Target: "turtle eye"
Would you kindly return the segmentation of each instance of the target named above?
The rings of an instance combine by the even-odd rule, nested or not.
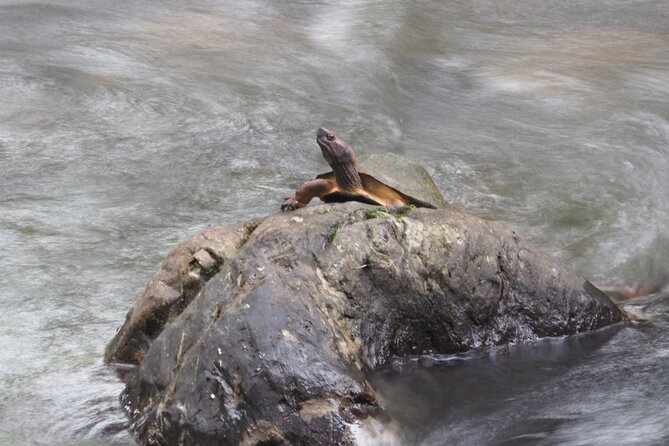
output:
[[[327,140],[330,141],[331,141],[335,139],[335,135],[331,133],[328,133],[326,136]]]

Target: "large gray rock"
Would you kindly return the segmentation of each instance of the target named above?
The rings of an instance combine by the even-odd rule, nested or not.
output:
[[[501,226],[452,209],[386,209],[356,203],[310,206],[291,213],[275,214],[245,226],[226,227],[219,243],[233,248],[213,258],[225,258],[219,270],[176,318],[172,317],[141,355],[132,354],[132,335],[119,334],[127,351],[116,356],[111,345],[106,358],[142,359],[121,397],[131,422],[131,430],[140,443],[166,445],[359,444],[371,425],[384,415],[376,394],[366,379],[366,373],[397,356],[446,353],[587,331],[624,320],[621,311],[598,289]],[[185,250],[192,259],[200,245]],[[147,305],[138,303],[133,314]]]

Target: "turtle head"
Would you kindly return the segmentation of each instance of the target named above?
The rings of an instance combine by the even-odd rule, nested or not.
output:
[[[348,143],[339,137],[333,132],[324,128],[319,128],[316,139],[319,146],[325,159],[332,168],[336,170],[337,166],[346,165],[355,165],[356,157],[354,150]]]

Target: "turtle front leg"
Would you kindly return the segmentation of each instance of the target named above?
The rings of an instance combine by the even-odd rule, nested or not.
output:
[[[306,183],[296,190],[292,195],[285,197],[281,207],[281,211],[288,211],[297,209],[305,206],[315,197],[321,197],[331,192],[333,188],[333,185],[325,179],[315,179]]]

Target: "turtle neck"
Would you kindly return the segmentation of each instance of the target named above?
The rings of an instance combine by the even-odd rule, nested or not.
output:
[[[335,175],[340,190],[345,191],[354,191],[362,188],[362,182],[356,168],[355,163],[333,163],[331,166]]]

